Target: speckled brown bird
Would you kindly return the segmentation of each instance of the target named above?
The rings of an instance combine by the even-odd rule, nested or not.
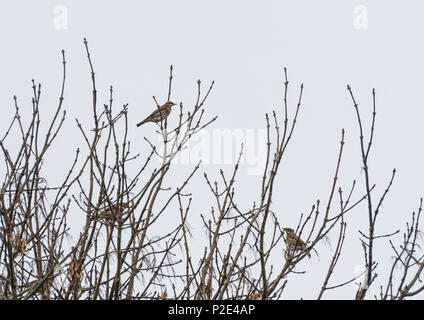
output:
[[[284,228],[284,229],[286,236],[285,242],[288,249],[295,252],[298,251],[305,251],[307,248],[306,244],[297,236],[292,228]],[[310,259],[311,255],[309,252],[307,254]]]
[[[120,204],[113,204],[112,207],[108,206],[108,205],[104,208],[98,213],[97,218],[101,221],[107,224],[111,224],[115,221],[113,220],[122,221],[122,214],[129,208],[129,204],[127,203],[124,203]]]
[[[168,101],[149,115],[146,119],[138,123],[137,126],[138,127],[144,124],[145,123],[150,122],[159,123],[164,120],[170,115],[172,107],[177,104],[170,101]]]

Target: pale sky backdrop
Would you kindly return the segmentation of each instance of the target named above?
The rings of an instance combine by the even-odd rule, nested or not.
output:
[[[88,39],[97,78],[100,106],[107,101],[109,84],[114,86],[116,106],[129,103],[130,136],[135,152],[145,153],[148,147],[142,136],[153,138],[150,124],[137,129],[135,125],[152,111],[154,94],[161,103],[166,100],[169,66],[173,63],[175,72],[173,99],[188,106],[196,102],[196,80],[201,79],[205,87],[214,79],[215,87],[207,103],[207,117],[219,116],[209,130],[237,129],[259,133],[265,127],[264,114],[275,109],[282,114],[283,66],[287,67],[290,81],[289,98],[293,112],[300,83],[304,83],[304,99],[294,136],[279,173],[272,208],[285,226],[295,227],[300,214],[308,211],[318,197],[323,203],[327,200],[334,171],[342,127],[346,129],[346,146],[339,180],[347,193],[354,178],[360,183],[354,198],[359,198],[363,190],[357,123],[353,107],[346,88],[348,83],[352,86],[359,104],[367,134],[372,107],[371,89],[376,88],[377,98],[376,132],[370,163],[372,183],[377,185],[374,198],[383,192],[394,168],[397,173],[392,189],[383,206],[376,229],[377,234],[389,233],[403,228],[424,194],[423,105],[424,46],[422,41],[424,2],[392,0],[370,1],[331,0],[261,1],[113,1],[97,0],[87,1],[46,0],[42,1],[1,1],[0,6],[0,102],[1,108],[0,127],[3,131],[13,115],[12,95],[17,94],[21,107],[30,116],[31,104],[31,78],[42,83],[41,113],[45,116],[51,116],[58,100],[61,77],[61,49],[66,49],[67,65],[67,80],[64,105],[68,115],[54,152],[47,156],[49,184],[61,181],[60,173],[71,164],[77,146],[85,147],[74,121],[77,117],[87,126],[91,120],[91,81],[83,43],[84,36]],[[330,235],[332,246],[318,244],[320,257],[302,263],[299,269],[308,271],[303,275],[291,275],[284,298],[316,298],[335,246],[337,231]],[[357,229],[368,230],[366,207],[362,206],[349,214],[346,244],[331,285],[349,280],[363,263],[363,254]],[[205,164],[188,189],[194,196],[192,226],[195,237],[202,237],[204,231],[198,218],[200,212],[208,214],[213,200],[202,176],[205,170],[212,177],[218,177],[220,167],[229,173],[233,167],[228,164]],[[259,196],[260,176],[249,174],[247,165],[242,165],[238,182],[239,204],[246,209]],[[387,270],[392,254],[387,239],[377,241],[378,278],[370,297],[378,291],[379,283],[387,281]],[[326,294],[324,298],[353,299],[356,290],[353,284]],[[180,165],[182,174],[171,178],[181,182],[193,164]],[[71,221],[74,228],[82,219],[76,214]],[[64,7],[67,20],[57,20]],[[202,252],[203,244],[198,240],[198,252]],[[401,244],[401,234],[392,239]],[[361,13],[366,20],[357,21]]]

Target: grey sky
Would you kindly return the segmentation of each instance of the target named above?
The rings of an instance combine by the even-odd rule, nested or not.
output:
[[[423,110],[422,93],[424,66],[424,47],[422,40],[424,2],[389,0],[381,1],[190,1],[2,1],[0,5],[0,34],[2,45],[0,53],[0,104],[3,110],[0,125],[3,129],[13,115],[12,95],[16,93],[22,109],[31,109],[31,78],[42,84],[41,112],[50,116],[58,100],[61,72],[61,48],[66,50],[68,75],[65,96],[65,106],[68,116],[55,153],[48,156],[50,179],[60,181],[59,171],[71,164],[76,147],[83,144],[73,120],[78,117],[86,126],[90,121],[91,89],[89,71],[82,40],[87,36],[96,72],[100,105],[107,102],[109,85],[114,85],[116,104],[129,103],[131,140],[137,153],[147,150],[143,135],[154,138],[146,125],[138,129],[134,126],[152,111],[154,94],[162,103],[166,98],[169,65],[173,64],[175,69],[173,99],[188,106],[196,102],[196,80],[201,79],[205,89],[213,79],[215,87],[207,104],[207,117],[220,117],[209,129],[264,129],[264,112],[282,111],[283,67],[287,66],[290,83],[289,100],[293,112],[301,83],[305,83],[304,99],[296,130],[279,175],[273,209],[287,226],[295,226],[300,214],[308,211],[317,198],[326,201],[334,172],[342,127],[346,130],[346,144],[340,179],[346,193],[354,178],[360,182],[355,198],[361,197],[362,177],[357,124],[352,104],[346,88],[347,82],[352,86],[368,131],[372,105],[371,89],[375,87],[377,95],[377,115],[376,132],[370,164],[372,181],[377,185],[376,195],[381,195],[388,182],[393,168],[397,168],[397,177],[382,210],[376,230],[378,234],[389,233],[403,228],[424,193]],[[331,246],[320,244],[320,260],[315,257],[299,266],[307,274],[291,276],[285,298],[316,298],[335,243]],[[353,277],[355,267],[363,264],[363,254],[357,229],[367,230],[366,208],[362,205],[349,215],[346,246],[331,284],[337,284]],[[242,166],[238,183],[240,202],[246,208],[258,198],[260,176],[249,175],[247,166]],[[193,215],[206,214],[213,202],[200,172],[189,188],[194,194]],[[385,239],[377,243],[377,253],[379,280],[384,282],[391,255],[390,247]],[[361,5],[367,9],[368,25],[366,29],[355,29],[355,8]],[[64,5],[67,10],[67,29],[57,29],[55,7]],[[337,291],[327,293],[325,298],[353,298],[356,289],[351,285]],[[232,165],[204,165],[202,170],[217,178],[220,168],[230,172]],[[191,224],[195,234],[200,237],[203,233],[199,219],[195,218]],[[180,165],[183,176],[174,178],[180,182],[192,165]],[[401,239],[399,235],[393,238],[400,244]]]

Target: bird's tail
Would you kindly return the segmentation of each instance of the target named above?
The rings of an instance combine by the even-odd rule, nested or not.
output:
[[[308,258],[311,258],[311,250],[313,250],[317,256],[319,260],[319,255],[317,250],[315,248],[311,248],[308,252],[308,255],[307,253]]]
[[[144,120],[140,122],[135,126],[139,127],[145,123],[149,121],[146,120]]]

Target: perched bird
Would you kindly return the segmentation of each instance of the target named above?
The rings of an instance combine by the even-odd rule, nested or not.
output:
[[[120,204],[114,204],[110,207],[111,206],[105,206],[98,214],[96,218],[97,218],[101,221],[107,224],[113,224],[114,220],[116,220],[119,222],[123,221],[122,220],[122,214],[129,208],[129,204],[127,203],[124,203]]]
[[[306,244],[296,235],[293,229],[289,228],[284,228],[284,230],[286,234],[286,238],[285,240],[287,248],[295,252],[298,251],[305,251],[307,248]],[[310,259],[311,255],[309,252],[307,254]]]
[[[171,111],[171,108],[177,104],[170,101],[167,101],[167,102],[158,108],[153,112],[144,120],[138,123],[137,126],[138,127],[145,123],[149,122],[160,123],[161,121],[166,119],[169,115]]]

